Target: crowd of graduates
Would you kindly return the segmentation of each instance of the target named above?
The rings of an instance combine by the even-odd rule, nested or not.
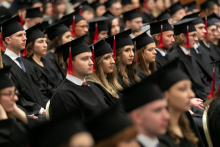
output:
[[[175,0],[51,0],[0,0],[0,26],[1,30],[0,41],[1,52],[0,57],[0,147],[139,147],[216,147],[220,146],[220,61],[220,1],[216,0],[190,1],[184,2]]]

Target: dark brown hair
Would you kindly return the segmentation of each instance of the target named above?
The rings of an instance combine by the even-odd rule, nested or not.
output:
[[[26,47],[27,55],[27,57],[32,57],[34,54],[33,48],[35,43],[35,41],[30,42]]]

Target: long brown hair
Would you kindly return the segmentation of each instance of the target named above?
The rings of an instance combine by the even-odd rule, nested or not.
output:
[[[96,144],[95,147],[117,147],[118,144],[123,141],[129,141],[136,138],[137,133],[138,133],[135,127],[133,125],[132,127],[128,127],[121,131],[115,135],[107,139],[101,141]]]
[[[136,59],[134,58],[132,63],[131,65],[127,65],[125,71],[127,74],[127,76],[124,72],[123,74],[123,64],[121,59],[122,53],[124,49],[124,47],[123,47],[116,49],[116,64],[118,75],[122,77],[123,83],[127,86],[129,86],[129,81],[130,77],[132,80],[133,78],[135,82],[139,82],[141,81],[137,74],[136,63]]]
[[[31,57],[35,54],[34,53],[33,49],[35,41],[30,42],[26,47],[27,55],[27,57]]]
[[[101,56],[96,58],[95,59],[95,67],[96,71],[91,74],[93,75],[90,75],[87,79],[87,81],[90,81],[98,83],[104,87],[113,97],[118,98],[119,98],[117,91],[119,91],[123,90],[121,86],[120,85],[119,83],[118,85],[117,78],[117,70],[115,65],[114,64],[113,71],[113,72],[107,75],[107,79],[106,79],[102,68],[101,65],[103,62],[104,56],[106,55]]]
[[[154,72],[156,71],[156,65],[155,61],[150,63],[149,66],[149,68],[148,68],[144,54],[145,49],[147,49],[147,46],[146,46],[142,48],[137,51],[138,61],[140,64],[138,65],[140,69],[144,71],[147,75],[149,75]]]

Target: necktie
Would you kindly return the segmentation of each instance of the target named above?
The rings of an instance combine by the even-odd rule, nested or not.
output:
[[[191,56],[190,52],[189,54],[188,52],[188,56]]]
[[[201,54],[201,49],[199,47],[197,48],[198,54]]]
[[[88,86],[86,82],[84,82],[83,81],[82,86]]]
[[[16,59],[19,63],[23,71],[26,72],[26,70],[22,61],[20,57],[17,57]]]
[[[165,55],[165,56],[168,60],[168,55],[166,54]]]

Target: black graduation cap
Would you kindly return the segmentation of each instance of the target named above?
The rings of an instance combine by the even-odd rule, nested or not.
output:
[[[8,75],[10,70],[11,66],[7,66],[3,68],[0,68],[0,82],[1,80],[0,85],[0,90],[1,90],[8,87],[13,87],[14,85],[12,81],[10,79]]]
[[[182,9],[184,9],[180,2],[178,2],[174,4],[170,7],[170,14],[172,15],[176,13],[178,11]]]
[[[166,10],[160,14],[156,19],[158,21],[172,18],[172,17],[169,12],[170,11]]]
[[[110,6],[114,3],[117,3],[119,1],[117,0],[109,0],[104,3],[104,4],[106,7],[107,8],[112,7]]]
[[[82,9],[82,11],[83,11],[87,10],[92,9],[92,8],[88,2],[86,1],[83,2],[78,6],[75,8],[74,7],[75,10]]]
[[[210,14],[212,15],[208,15],[208,16],[203,18],[203,19],[205,22],[207,18],[207,27],[214,25],[215,25],[216,22],[219,22],[219,17],[214,13]]]
[[[183,19],[192,18],[197,18],[191,22],[195,25],[202,23],[204,23],[204,21],[202,20],[203,19],[199,17],[199,15],[201,11],[197,12],[187,15],[182,18],[183,21]]]
[[[201,10],[204,10],[214,5],[217,5],[217,3],[212,0],[208,0],[200,4]]]
[[[43,17],[43,13],[40,11],[40,7],[35,7],[37,8],[32,8],[26,9],[26,18],[35,18],[39,17],[42,18]]]
[[[112,13],[108,10],[101,16],[108,17],[110,19],[106,20],[106,22],[107,24],[113,20],[115,18]]]
[[[47,34],[49,39],[52,40],[56,37],[61,35],[71,30],[65,25],[64,24],[66,20],[61,20],[63,21],[60,21],[57,23],[51,26],[45,30],[44,34]]]
[[[18,8],[20,9],[24,9],[31,8],[32,4],[32,0],[20,0],[16,3],[18,4]]]
[[[130,0],[121,0],[121,4],[124,6],[130,4],[132,4],[132,1]]]
[[[104,6],[104,4],[100,3],[99,0],[97,0],[95,1],[90,4],[95,11],[99,6]]]
[[[156,22],[150,23],[150,29],[151,35],[161,33],[161,24],[162,26],[162,32],[168,31],[172,31],[173,29],[171,25],[169,23],[167,19],[165,20],[158,21]]]
[[[13,16],[10,14],[6,15],[1,15],[0,19],[0,23],[2,23],[7,20],[11,18]]]
[[[122,131],[127,128],[133,126],[133,124],[126,114],[116,108],[111,108],[111,109],[101,115],[98,116],[86,122],[86,126],[88,130],[92,135],[96,143],[97,143],[100,141],[102,141],[111,137]]]
[[[39,38],[45,38],[45,36],[43,32],[42,33],[43,30],[42,25],[39,23],[30,28],[26,30],[26,34],[27,40],[26,42],[27,46],[30,42],[34,41]]]
[[[138,11],[140,9],[138,8],[136,9],[134,9],[130,11],[128,11],[124,13],[123,14],[123,19],[125,23],[128,19],[129,21],[136,18],[141,17],[141,16]]]
[[[194,1],[192,2],[191,2],[185,5],[185,9],[189,12],[189,11],[193,11],[194,9],[198,9],[197,5],[195,1]]]
[[[154,43],[154,41],[147,33],[147,31],[145,31],[145,32],[141,34],[135,38],[132,39],[135,45],[136,45],[136,49],[138,50],[142,48],[151,43]]]
[[[57,121],[50,121],[31,130],[31,146],[36,147],[48,147],[50,146],[55,147],[59,147],[68,142],[72,136],[76,135],[78,133],[83,132],[87,132],[87,130],[83,122],[69,115],[56,120]]]
[[[70,0],[69,3],[70,1],[73,5],[77,3],[81,2],[81,0]]]
[[[42,27],[44,31],[45,30],[51,25],[52,25],[53,21],[51,18],[44,18],[42,23]]]
[[[43,1],[39,0],[32,0],[32,4],[39,3],[43,3]]]

